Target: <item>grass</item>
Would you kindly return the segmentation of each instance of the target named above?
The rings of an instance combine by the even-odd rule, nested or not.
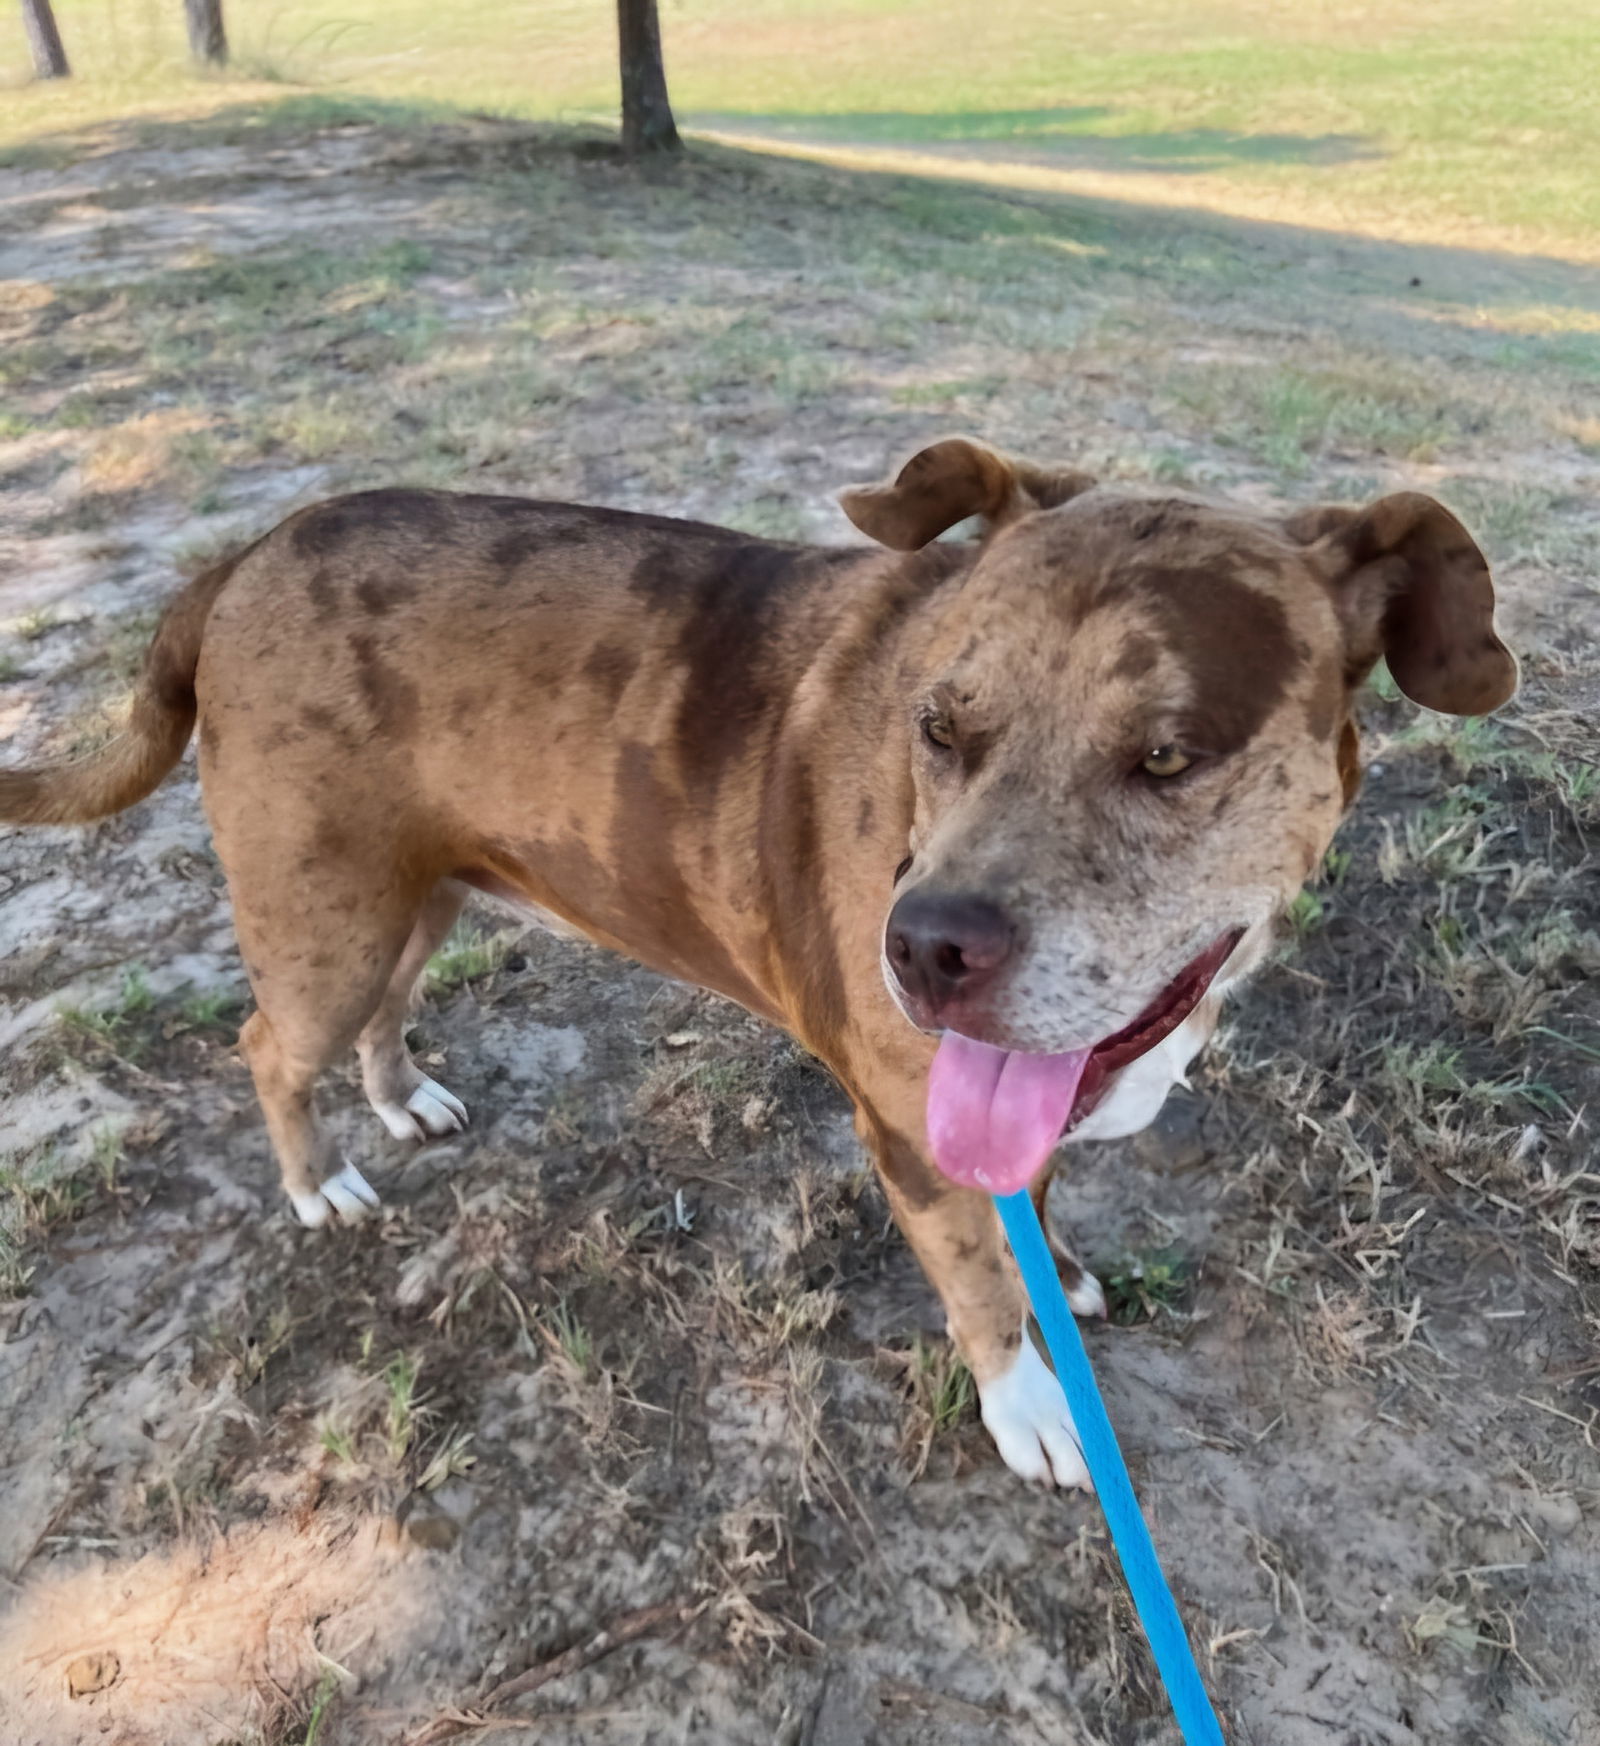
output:
[[[1240,1270],[1256,1286],[1289,1303],[1307,1377],[1324,1379],[1381,1374],[1432,1387],[1440,1372],[1428,1318],[1482,1244],[1531,1255],[1577,1286],[1596,1205],[1583,1136],[1596,1082],[1591,993],[1600,955],[1589,896],[1592,736],[1565,714],[1538,710],[1465,725],[1407,711],[1381,677],[1368,710],[1368,748],[1380,774],[1339,840],[1339,860],[1297,915],[1301,941],[1287,974],[1314,988],[1286,1055],[1267,999],[1235,1031],[1228,1077],[1238,1093],[1290,1114],[1280,1137],[1259,1147],[1244,1172],[1261,1183],[1261,1243]]]
[[[907,1352],[895,1352],[891,1355],[903,1373],[907,1405],[907,1418],[901,1444],[913,1479],[922,1477],[937,1443],[953,1434],[959,1425],[973,1417],[977,1407],[977,1389],[970,1371],[948,1341],[930,1342],[918,1337]]]
[[[478,1459],[471,1447],[476,1434],[458,1428],[445,1433],[417,1478],[417,1490],[424,1492],[436,1490],[450,1480],[470,1473]]]
[[[257,1323],[248,1318],[214,1327],[208,1333],[207,1342],[227,1363],[242,1389],[249,1389],[259,1382],[274,1357],[284,1349],[294,1331],[294,1320],[286,1305],[278,1302]]]
[[[225,989],[216,989],[196,993],[184,998],[178,1010],[183,1028],[196,1031],[228,1029],[231,1015],[239,1011],[243,1003],[242,998],[237,992]]]
[[[220,988],[156,995],[143,964],[131,964],[123,970],[116,994],[97,1004],[63,1003],[56,1008],[57,1023],[68,1048],[113,1056],[125,1062],[138,1063],[161,1040],[208,1033],[228,1033],[233,1027],[233,1018],[244,1006],[243,994],[235,988]]]
[[[564,1300],[553,1305],[545,1312],[542,1330],[551,1349],[564,1363],[574,1380],[586,1381],[594,1377],[596,1364],[593,1337],[573,1308]]]
[[[1584,13],[1550,0],[1526,0],[1513,19],[1489,0],[1434,0],[1383,15],[1355,0],[1331,0],[1317,8],[1265,8],[1248,0],[1146,0],[1132,15],[1080,0],[1042,7],[1033,0],[933,0],[914,9],[877,0],[708,0],[663,18],[669,74],[681,118],[839,150],[982,154],[985,161],[1010,160],[1037,178],[1154,179],[1168,197],[1332,226],[1595,255],[1600,228],[1600,131],[1592,126],[1591,95],[1600,78],[1600,39]],[[415,0],[291,0],[229,19],[236,65],[226,76],[189,73],[177,17],[108,0],[63,0],[60,20],[79,77],[11,93],[0,136],[17,168],[59,159],[54,133],[126,114],[213,110],[241,93],[265,97],[297,84],[428,107],[446,103],[537,120],[615,112],[615,28],[607,10],[564,0],[538,8],[508,33],[491,6],[437,8]],[[28,61],[15,15],[0,34],[0,77],[23,78]]]
[[[841,1309],[840,1293],[828,1287],[812,1287],[792,1277],[752,1278],[740,1262],[718,1259],[712,1270],[712,1293],[722,1326],[745,1350],[767,1357],[829,1327]]]
[[[52,1144],[30,1155],[10,1156],[0,1164],[0,1300],[25,1294],[32,1275],[31,1249],[57,1229],[80,1220],[96,1202],[97,1195],[115,1194],[127,1144],[124,1125],[115,1121],[101,1121],[79,1143]]]
[[[323,1450],[340,1462],[350,1466],[356,1459],[355,1439],[351,1431],[344,1426],[328,1422],[320,1426],[319,1441]]]
[[[102,1005],[89,1007],[68,1003],[57,1008],[57,1017],[63,1029],[75,1037],[121,1052],[128,1047],[138,1021],[153,1010],[156,998],[149,985],[145,968],[136,963],[123,970],[117,995]]]
[[[62,1166],[52,1154],[27,1165],[0,1165],[0,1295],[9,1297],[23,1294],[34,1269],[26,1257],[27,1247],[48,1233],[81,1217],[92,1199],[92,1186],[83,1174]]]
[[[37,642],[59,626],[62,621],[59,614],[54,608],[45,607],[31,610],[13,621],[8,628],[16,636],[27,642]]]
[[[375,1336],[370,1329],[361,1338],[354,1376],[338,1398],[317,1418],[316,1429],[319,1446],[353,1478],[393,1478],[407,1472],[427,1426],[436,1414],[419,1385],[422,1361],[413,1350],[396,1350],[380,1367],[374,1363]],[[427,1464],[431,1486],[470,1466],[472,1459],[460,1437],[447,1433]],[[287,1338],[290,1324],[285,1319],[268,1331],[278,1343]],[[272,1346],[258,1359],[256,1375],[271,1355]]]
[[[1158,1247],[1132,1253],[1101,1274],[1109,1319],[1121,1326],[1175,1312],[1194,1288],[1195,1271],[1191,1262],[1178,1249]]]
[[[115,1123],[102,1123],[91,1136],[89,1159],[105,1190],[109,1192],[115,1188],[118,1170],[124,1156],[124,1140],[122,1128]]]
[[[1321,926],[1326,914],[1326,903],[1316,891],[1308,887],[1296,894],[1289,907],[1289,920],[1292,928],[1297,936],[1305,936]]]
[[[416,1435],[421,1407],[417,1389],[419,1366],[414,1358],[403,1352],[398,1354],[385,1366],[382,1376],[386,1396],[384,1422],[389,1457],[397,1465],[403,1461]]]
[[[112,282],[90,275],[59,286],[6,353],[12,398],[53,442],[53,465],[79,464],[78,491],[35,524],[41,534],[114,527],[134,497],[160,491],[211,514],[263,468],[317,468],[328,488],[404,478],[438,485],[555,462],[563,428],[601,392],[615,410],[615,465],[664,502],[678,495],[686,445],[724,520],[766,537],[805,538],[818,531],[824,496],[743,477],[739,442],[683,415],[687,404],[753,400],[762,419],[831,423],[860,403],[885,401],[908,423],[957,418],[980,429],[1068,379],[1089,350],[1130,374],[1149,370],[1148,302],[1157,287],[1187,304],[1229,305],[1257,273],[1257,247],[1243,237],[1181,235],[1160,221],[1110,222],[1083,208],[1019,203],[911,180],[848,184],[774,165],[752,205],[750,164],[706,148],[669,183],[611,186],[612,200],[594,205],[589,172],[562,147],[509,136],[484,148],[472,188],[490,227],[328,245],[279,239],[246,256],[190,250]],[[1490,547],[1552,563],[1571,555],[1549,535],[1551,494],[1495,486],[1475,458],[1489,431],[1502,443],[1576,428],[1582,396],[1539,332],[1519,337],[1515,373],[1488,361],[1499,340],[1416,326],[1406,336],[1416,355],[1397,365],[1392,348],[1345,341],[1331,290],[1315,355],[1158,366],[1171,440],[1090,456],[1113,475],[1204,486],[1253,472],[1298,487],[1372,488],[1396,464],[1451,462],[1464,511],[1481,510]],[[706,292],[706,270],[733,271],[755,254],[798,275],[758,321]],[[210,125],[236,133],[357,120],[370,110],[345,96],[310,110],[297,101],[229,110]],[[399,158],[429,150],[409,111],[371,111]],[[686,239],[688,254],[663,256],[653,283],[636,275],[641,239],[660,229]],[[474,977],[472,941],[457,939],[440,962],[441,974]],[[103,712],[81,725],[80,750],[108,731]],[[1482,368],[1461,370],[1460,345],[1479,347]],[[39,637],[58,627],[45,615],[18,634]],[[1579,337],[1600,358],[1600,331]],[[989,349],[963,356],[978,332]]]
[[[1429,375],[1345,363],[1339,367],[1274,369],[1217,367],[1179,379],[1174,389],[1181,404],[1198,413],[1229,440],[1260,457],[1284,477],[1305,476],[1313,461],[1342,451],[1417,461],[1431,460],[1459,423],[1443,384]]]
[[[487,976],[500,967],[508,953],[516,931],[489,933],[475,922],[468,920],[457,923],[443,947],[429,960],[426,973],[428,986],[433,992],[450,992]]]
[[[304,1731],[299,1733],[299,1723],[295,1723],[295,1731],[287,1746],[322,1746],[324,1727],[342,1687],[342,1677],[337,1669],[328,1666],[324,1671],[311,1699],[304,1721]]]

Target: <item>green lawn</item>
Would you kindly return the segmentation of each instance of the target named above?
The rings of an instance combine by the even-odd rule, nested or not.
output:
[[[990,178],[1109,191],[1363,233],[1600,259],[1600,14],[1580,0],[1416,0],[1385,7],[1368,0],[1137,0],[1120,7],[1084,0],[662,0],[669,74],[685,122],[839,151],[973,157]],[[266,83],[464,105],[535,119],[609,114],[616,99],[611,7],[602,0],[550,0],[516,9],[493,0],[299,0],[228,7],[237,65],[226,81],[195,79],[184,72],[177,0],[57,0],[58,16],[80,76],[70,87],[7,89],[0,103],[0,145],[127,113],[205,107]],[[28,66],[16,7],[0,13],[0,78],[15,86]]]

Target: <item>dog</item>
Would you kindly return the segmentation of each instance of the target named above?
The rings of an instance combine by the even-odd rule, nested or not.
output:
[[[1059,1140],[1121,1137],[1146,1126],[1216,1026],[1222,996],[1264,959],[1279,916],[1320,860],[1360,781],[1353,696],[1381,655],[1402,692],[1431,710],[1479,716],[1514,694],[1518,668],[1496,632],[1489,567],[1455,515],[1418,493],[1275,516],[1029,464],[960,437],[921,450],[888,483],[844,491],[840,505],[873,546],[788,545],[697,522],[517,498],[391,489],[338,497],[302,511],[180,592],[159,622],[122,735],[81,762],[0,772],[0,820],[21,825],[92,821],[145,797],[177,763],[198,720],[200,782],[256,1007],[239,1034],[291,1203],[305,1225],[361,1218],[378,1198],[317,1123],[314,1082],[354,1043],[370,1105],[397,1138],[459,1129],[467,1111],[411,1059],[403,1035],[417,981],[473,890],[738,1003],[796,1037],[844,1087],[900,1228],[939,1295],[1002,1459],[1025,1479],[1087,1482],[1063,1393],[1027,1334],[1027,1304],[988,1193],[1035,1177]],[[1079,1312],[1101,1302],[1093,1280],[1068,1264]],[[939,538],[976,518],[974,538]]]

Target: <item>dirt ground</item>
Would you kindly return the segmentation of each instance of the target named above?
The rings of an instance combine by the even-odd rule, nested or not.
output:
[[[764,161],[710,148],[655,178],[628,172],[601,141],[479,121],[310,120],[288,108],[78,137],[7,173],[0,197],[0,724],[11,761],[103,735],[175,577],[318,495],[379,480],[523,491],[717,519],[778,536],[850,538],[829,494],[954,428],[1034,456],[1276,504],[1415,486],[1450,500],[1491,552],[1526,688],[1504,720],[1466,730],[1373,692],[1367,791],[1284,948],[1156,1131],[1071,1155],[1052,1208],[1108,1283],[1115,1314],[1089,1344],[1203,1665],[1238,1746],[1591,1746],[1600,1741],[1600,1166],[1598,591],[1600,280],[1580,268]],[[7,1741],[361,1746],[438,1740],[1116,1746],[1175,1741],[1091,1500],[1028,1491],[999,1464],[830,1083],[804,1054],[728,1005],[483,911],[442,954],[416,1036],[475,1115],[470,1134],[411,1152],[386,1137],[347,1071],[324,1094],[346,1151],[385,1194],[381,1224],[307,1234],[286,1213],[234,1038],[246,993],[189,761],[148,803],[97,828],[0,839],[0,1735]],[[619,1626],[633,1641],[486,1707],[491,1688]]]

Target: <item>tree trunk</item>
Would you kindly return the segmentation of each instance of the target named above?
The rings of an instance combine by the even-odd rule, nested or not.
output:
[[[622,108],[622,147],[629,156],[682,150],[669,101],[662,53],[656,0],[618,0],[618,11]]]
[[[185,13],[191,56],[197,62],[223,66],[228,61],[228,50],[222,10],[222,0],[185,0]]]
[[[53,13],[51,0],[23,0],[22,7],[25,27],[33,59],[36,75],[40,79],[64,78],[70,75],[70,69]]]

